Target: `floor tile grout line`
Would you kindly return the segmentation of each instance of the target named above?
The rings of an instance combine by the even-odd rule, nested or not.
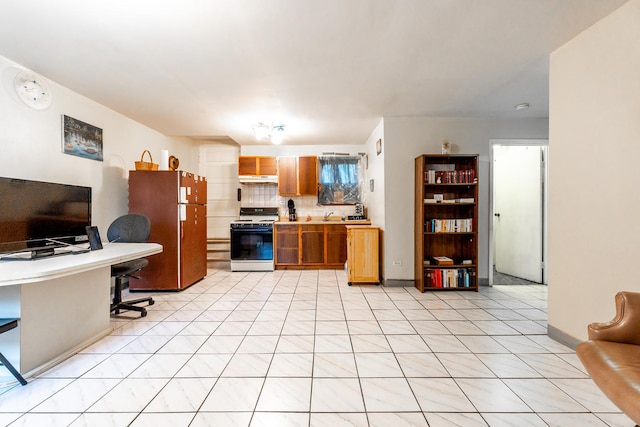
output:
[[[524,329],[518,330],[518,334],[509,334],[501,335],[493,333],[489,329],[485,331],[481,329],[482,335],[473,335],[475,334],[464,335],[448,330],[446,335],[456,338],[466,336],[470,337],[481,336],[490,337],[493,341],[500,337],[506,338],[515,337],[524,337],[531,341],[535,345],[542,347],[543,350],[536,352],[520,352],[511,348],[506,348],[507,353],[499,352],[494,354],[506,354],[514,355],[519,360],[535,372],[539,372],[542,377],[537,379],[543,379],[551,383],[563,393],[580,406],[584,408],[582,404],[574,399],[572,395],[562,389],[551,380],[556,379],[560,380],[573,378],[561,373],[559,376],[547,374],[548,376],[543,375],[539,370],[529,364],[525,358],[529,355],[550,355],[551,358],[557,358],[559,362],[573,366],[570,362],[570,358],[559,356],[563,355],[567,356],[572,354],[569,352],[560,352],[552,347],[547,347],[544,341],[531,339],[532,336],[545,336],[545,334],[528,332]],[[315,337],[317,337],[317,325],[320,320],[318,316],[318,305],[321,301],[325,303],[327,308],[331,307],[331,301],[335,302],[336,298],[340,303],[341,310],[344,316],[344,321],[347,328],[347,333],[351,347],[351,353],[354,358],[356,354],[368,352],[356,352],[353,343],[353,339],[357,334],[353,333],[346,316],[346,307],[345,302],[347,298],[347,294],[344,288],[339,286],[340,280],[336,274],[336,279],[332,278],[332,283],[327,284],[327,278],[322,276],[319,272],[314,272],[315,282],[315,302],[314,339],[314,346],[315,348]],[[396,362],[400,368],[401,376],[406,381],[410,378],[399,363],[398,356],[402,352],[394,350],[389,339],[389,335],[405,335],[412,336],[419,335],[421,340],[427,347],[430,351],[427,353],[432,354],[436,357],[440,354],[444,354],[448,352],[432,351],[437,349],[431,348],[426,340],[426,336],[430,334],[419,333],[415,326],[411,324],[407,315],[401,307],[408,298],[406,300],[404,296],[392,294],[385,289],[381,289],[380,292],[364,292],[360,293],[366,302],[369,309],[373,313],[373,309],[371,305],[372,298],[382,295],[386,296],[388,300],[392,302],[395,309],[399,311],[402,319],[410,324],[416,334],[394,334],[392,330],[386,332],[380,328],[380,318],[374,315],[375,322],[385,339],[390,351],[394,356]],[[240,283],[243,281],[237,279],[231,282],[225,278],[229,276],[227,273],[224,277],[218,277],[215,283],[224,283],[225,292],[221,295],[229,295],[234,294],[236,297],[238,293],[244,293],[243,300],[237,301],[233,295],[228,301],[235,303],[233,310],[229,310],[231,313],[239,311],[241,302],[247,300],[248,296],[252,289],[257,289],[260,284],[260,279],[251,279],[252,287],[247,289],[246,283]],[[285,319],[280,327],[280,333],[276,342],[276,347],[269,353],[271,358],[270,363],[263,377],[265,381],[269,375],[269,371],[274,361],[274,357],[279,343],[283,336],[284,323],[292,310],[292,303],[296,297],[298,288],[304,284],[300,281],[306,277],[301,272],[296,275],[297,284],[293,291],[287,285],[279,290],[284,292],[278,292],[277,286],[269,282],[270,292],[271,295],[278,293],[292,294],[289,300],[287,313]],[[500,296],[500,292],[492,292],[491,295],[499,295],[494,301],[505,301],[512,307],[505,307],[505,309],[516,311],[525,309],[509,301],[516,301],[519,295],[543,295],[535,298],[542,300],[547,296],[534,289],[527,292],[505,292]],[[206,293],[211,293],[218,294],[218,292],[210,292],[214,284],[210,284],[206,287],[202,287],[199,292],[192,296],[190,300],[193,303],[198,302],[198,295],[202,295]],[[238,350],[244,341],[249,335],[250,327],[242,332],[242,339],[229,359],[222,370],[221,374],[224,370],[233,356],[238,353]],[[158,354],[163,347],[166,346],[171,339],[179,336],[186,326],[181,329],[172,333],[171,338],[147,357],[145,361],[153,355]],[[494,353],[494,351],[481,352],[474,351],[463,343],[458,340],[461,346],[467,348],[462,354],[470,354],[474,355],[485,354],[489,355]],[[527,313],[527,321],[534,323],[542,323],[542,327],[546,326],[546,321],[532,317],[528,317],[529,315],[536,316],[535,312]],[[483,360],[480,360],[483,365],[499,379],[504,385],[506,380],[512,380],[515,378],[505,377],[501,377],[491,370]],[[452,298],[444,298],[440,295],[436,295],[438,299],[450,306],[452,310],[464,310],[464,308],[453,308],[456,304],[450,304],[446,301],[452,301]],[[110,349],[108,358],[116,355],[129,344],[125,344],[124,347]],[[399,292],[408,294],[418,302],[419,294],[411,293],[412,289],[406,289]],[[458,375],[454,376],[450,371],[449,378],[462,380],[468,377]],[[466,317],[460,322],[466,322],[474,326],[479,327],[474,323],[474,321]],[[528,306],[534,310],[540,310],[539,304],[532,303]],[[143,336],[153,328],[151,327],[140,333],[135,335],[137,337]],[[356,371],[362,394],[361,373]],[[167,382],[164,387],[172,380],[176,378],[179,368]],[[222,320],[209,335],[210,338],[223,322]],[[193,350],[190,357],[194,356],[204,343],[204,341],[197,349]],[[258,316],[251,321],[251,325],[254,325],[259,321]],[[159,319],[158,323],[165,321],[171,316],[168,315],[163,318]],[[427,300],[423,300],[419,303],[424,307],[426,313],[430,310],[422,304]],[[474,413],[484,419],[483,413],[477,411]],[[71,381],[79,380],[84,374],[80,374]],[[374,411],[367,411],[365,406],[365,415],[369,421],[368,414]],[[496,319],[496,321],[509,323],[509,320]],[[481,307],[473,302],[481,310],[487,311],[486,307]],[[192,319],[188,324],[189,326],[198,320]],[[461,297],[472,301],[475,299],[467,298],[467,294]],[[587,412],[600,419],[595,412]],[[587,379],[587,375],[576,378],[578,379]],[[85,373],[99,364],[99,363],[84,371]],[[313,366],[310,374],[313,381]],[[534,414],[541,414],[549,412],[534,412]],[[279,275],[279,280],[286,277],[283,275]],[[264,303],[262,309],[258,310],[259,313],[264,311]],[[220,379],[221,375],[217,375],[216,382]],[[208,309],[214,304],[211,302],[207,307]],[[364,396],[360,396],[363,400],[363,404],[367,404],[364,400]],[[371,377],[374,378],[389,378],[386,376],[381,377]],[[460,352],[453,351],[449,354],[455,354]],[[220,301],[222,297],[218,297],[215,301]],[[522,301],[534,301],[526,298]],[[468,379],[477,379],[474,375]],[[305,283],[304,286],[308,287],[310,283]],[[194,307],[199,308],[197,304],[192,304]],[[315,362],[315,357],[312,357],[311,361]],[[256,411],[255,408],[252,414],[252,418]],[[207,310],[200,310],[201,314]],[[494,300],[491,298],[486,298],[486,300]],[[140,411],[137,416],[141,415],[142,411]],[[252,309],[248,305],[246,309]],[[127,323],[119,325],[123,327]],[[313,356],[316,353],[314,347]],[[174,313],[180,310],[173,310]],[[228,319],[229,314],[224,319]],[[394,288],[393,293],[397,292]],[[188,363],[189,358],[184,364]],[[356,370],[358,365],[356,361]],[[413,394],[413,388],[410,387]],[[424,416],[427,413],[422,412]],[[262,387],[265,386],[263,381]],[[611,413],[617,414],[616,411]],[[303,296],[300,300],[304,300]],[[100,363],[104,362],[104,358]],[[523,378],[516,378],[520,380]]]

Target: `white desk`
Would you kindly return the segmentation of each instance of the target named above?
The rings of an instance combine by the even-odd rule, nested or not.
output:
[[[27,377],[35,375],[53,366],[110,333],[110,290],[111,286],[110,267],[114,264],[151,255],[162,252],[162,246],[155,243],[110,243],[101,250],[82,254],[58,256],[28,261],[0,261],[0,318],[20,318],[19,327],[0,336],[0,345],[5,355],[22,375]],[[9,382],[14,378],[2,368],[0,372],[0,383]]]

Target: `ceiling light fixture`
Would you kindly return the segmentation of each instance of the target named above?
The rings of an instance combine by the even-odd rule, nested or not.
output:
[[[274,125],[274,124],[269,125],[259,122],[253,126],[253,130],[256,137],[259,141],[265,140],[269,140],[272,144],[277,145],[281,144],[285,125],[283,124]]]
[[[529,108],[529,103],[520,103],[514,107],[516,111],[517,110],[525,110]]]

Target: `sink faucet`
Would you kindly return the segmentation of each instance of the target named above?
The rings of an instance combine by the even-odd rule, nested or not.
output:
[[[333,211],[328,213],[325,212],[323,219],[324,221],[328,221],[330,216],[334,213]]]

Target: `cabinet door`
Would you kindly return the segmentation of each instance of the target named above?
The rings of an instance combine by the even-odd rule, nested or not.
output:
[[[298,190],[300,195],[317,195],[318,189],[317,164],[317,157],[315,156],[298,157]]]
[[[258,175],[277,175],[276,157],[257,157],[258,169]]]
[[[249,176],[258,175],[258,164],[256,156],[239,156],[238,161],[238,174],[241,176]]]
[[[326,241],[326,253],[325,264],[332,264],[343,265],[347,259],[347,233],[345,225],[326,225],[325,231]]]
[[[301,231],[302,259],[303,264],[324,264],[324,227],[321,225],[300,225]]]
[[[348,278],[348,282],[379,282],[378,235],[378,228],[372,227],[364,227],[360,228],[348,228],[349,259]]]
[[[238,156],[238,175],[243,176],[270,175],[277,175],[276,158],[271,156]]]
[[[275,233],[276,257],[275,261],[276,265],[299,265],[299,242],[298,225],[283,225],[279,224],[275,226]]]
[[[278,190],[280,195],[287,196],[293,196],[297,195],[297,157],[278,157]]]

